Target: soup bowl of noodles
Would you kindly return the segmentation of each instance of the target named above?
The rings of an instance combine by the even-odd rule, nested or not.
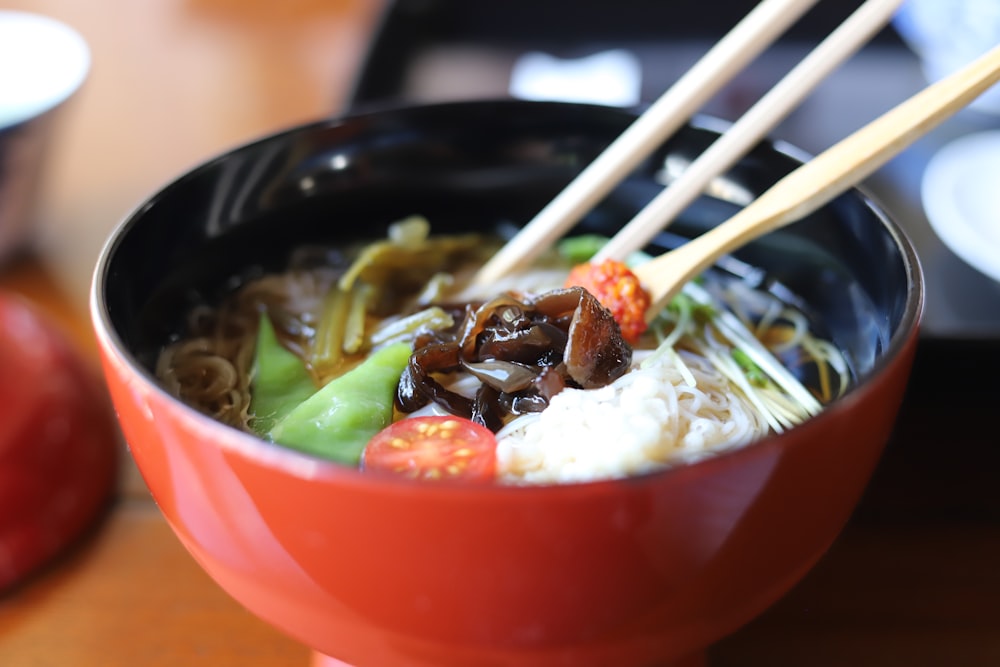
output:
[[[697,664],[703,648],[752,619],[793,586],[828,549],[856,505],[890,434],[914,354],[923,293],[918,261],[900,228],[860,190],[850,191],[808,218],[750,244],[691,284],[646,326],[633,330],[620,317],[639,298],[627,289],[628,270],[606,274],[615,304],[596,296],[603,288],[567,277],[622,225],[719,134],[721,122],[699,118],[676,133],[532,267],[485,286],[470,280],[479,264],[542,207],[635,118],[629,111],[576,104],[502,101],[457,103],[377,110],[297,127],[232,150],[185,173],[146,200],[111,234],[94,274],[92,313],[109,386],[130,450],[159,507],[182,543],[218,584],[249,610],[315,650],[317,664],[396,666]],[[799,152],[780,143],[763,143],[721,178],[669,228],[623,264],[638,263],[720,222],[802,161]]]

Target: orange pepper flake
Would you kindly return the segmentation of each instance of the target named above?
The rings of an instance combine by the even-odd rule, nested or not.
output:
[[[651,302],[650,296],[642,287],[638,278],[624,263],[616,260],[608,259],[598,263],[587,263],[578,265],[572,269],[565,283],[565,287],[580,286],[587,290],[605,307],[609,310],[619,325],[624,339],[631,344],[635,344],[647,327],[645,314]]]

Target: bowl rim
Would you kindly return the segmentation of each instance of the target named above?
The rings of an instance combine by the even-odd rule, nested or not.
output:
[[[230,450],[255,461],[283,469],[290,474],[353,486],[408,491],[416,487],[438,494],[496,494],[500,493],[565,494],[582,490],[653,483],[686,470],[704,470],[767,446],[781,446],[804,428],[819,428],[855,402],[863,400],[868,386],[876,384],[918,336],[925,300],[925,285],[920,262],[911,239],[862,184],[848,190],[876,217],[899,251],[908,283],[905,305],[898,327],[860,386],[828,404],[819,414],[780,434],[772,434],[754,442],[715,453],[703,459],[627,477],[547,484],[472,484],[448,480],[432,484],[395,476],[377,475],[266,440],[223,423],[183,402],[168,392],[125,345],[113,326],[104,295],[112,256],[144,211],[186,180],[231,155],[292,134],[343,124],[367,116],[445,108],[482,107],[499,103],[520,106],[587,107],[635,114],[639,112],[587,103],[534,101],[502,99],[372,105],[360,110],[287,127],[230,148],[196,164],[148,195],[119,221],[106,238],[93,271],[89,299],[90,316],[101,352],[129,370],[132,380],[140,382],[143,394],[153,393],[161,401],[184,414],[199,430],[217,433],[212,446]],[[812,158],[809,153],[781,139],[767,139],[763,143],[776,152],[801,162]],[[692,127],[718,132],[732,125],[728,121],[699,113],[687,123]]]

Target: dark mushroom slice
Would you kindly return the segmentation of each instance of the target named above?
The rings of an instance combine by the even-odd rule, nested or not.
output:
[[[433,401],[449,412],[472,419],[496,431],[512,416],[543,410],[554,396],[567,387],[596,388],[610,383],[625,373],[630,365],[632,352],[612,315],[585,289],[574,287],[550,291],[530,301],[522,301],[509,292],[476,307],[467,306],[465,317],[455,334],[438,332],[419,337],[415,351],[399,385],[396,404],[402,411],[413,411]],[[472,399],[448,390],[434,377],[463,371],[469,373],[482,383]]]
[[[569,331],[569,338],[564,355],[567,371],[570,377],[585,389],[596,388],[609,384],[626,372],[631,362],[632,349],[622,336],[621,330],[611,313],[588,292],[580,288],[576,288],[581,295]]]
[[[396,405],[401,411],[412,412],[424,406],[430,401],[436,402],[450,413],[468,418],[472,417],[474,405],[472,400],[455,392],[448,390],[432,377],[432,373],[449,373],[460,369],[460,348],[456,342],[426,344],[413,352],[397,386]]]

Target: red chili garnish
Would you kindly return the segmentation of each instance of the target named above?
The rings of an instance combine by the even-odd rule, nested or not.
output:
[[[631,344],[635,344],[647,327],[645,314],[651,302],[649,295],[642,287],[638,278],[625,264],[619,261],[609,259],[598,263],[586,263],[575,266],[567,278],[565,286],[580,286],[587,290],[605,307],[610,311],[621,329],[623,338]]]

